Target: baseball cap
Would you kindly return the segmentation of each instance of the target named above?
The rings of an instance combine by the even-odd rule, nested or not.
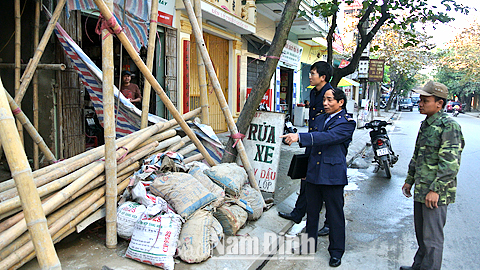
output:
[[[448,95],[448,89],[444,84],[432,81],[430,81],[426,83],[422,89],[418,89],[414,90],[413,91],[421,95],[428,96],[436,96],[442,98],[447,99]]]
[[[127,70],[123,70],[125,71],[122,71],[122,77],[126,75],[132,76],[131,75],[133,74],[129,71]]]

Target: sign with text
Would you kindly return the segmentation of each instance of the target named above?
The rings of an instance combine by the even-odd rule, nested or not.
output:
[[[157,0],[158,2],[158,13],[157,22],[165,24],[171,26],[173,25],[173,19],[175,12],[175,1],[173,0]]]
[[[243,140],[246,152],[255,175],[260,190],[267,192],[274,192],[276,183],[281,151],[281,146],[282,140],[278,137],[283,134],[283,128],[285,119],[285,115],[283,113],[279,113],[263,111],[257,111]]]
[[[270,109],[273,108],[273,103],[272,90],[273,89],[269,88],[264,95],[260,103],[266,105],[268,108],[268,110],[272,110]],[[248,98],[252,90],[252,88],[248,87],[247,89],[246,98]]]
[[[381,82],[383,81],[384,67],[385,60],[383,59],[370,59],[368,73],[368,78],[370,82]]]
[[[299,64],[303,49],[302,47],[288,40],[287,41],[285,46],[283,49],[282,53],[280,57],[280,61],[287,65],[295,67]]]

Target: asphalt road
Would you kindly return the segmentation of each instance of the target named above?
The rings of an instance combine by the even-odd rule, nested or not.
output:
[[[413,153],[416,136],[421,122],[425,117],[419,114],[416,107],[413,112],[404,112],[396,114],[393,125],[388,130],[394,150],[399,156],[399,160],[392,169],[392,179],[387,179],[383,170],[373,173],[375,165],[371,163],[373,155],[371,148],[367,147],[364,157],[360,157],[354,163],[358,168],[349,170],[350,179],[345,194],[346,198],[345,211],[347,222],[347,249],[339,269],[398,269],[402,265],[411,265],[417,247],[413,224],[413,199],[404,197],[401,192],[410,159]],[[466,143],[458,179],[457,202],[449,206],[445,231],[445,243],[443,269],[480,269],[478,258],[480,251],[480,225],[479,221],[480,199],[476,194],[480,188],[480,183],[477,179],[480,171],[477,160],[480,149],[480,139],[479,135],[480,119],[462,114],[455,119],[461,124]],[[328,237],[319,237],[319,249],[313,260],[288,259],[271,261],[265,265],[264,269],[305,269],[328,268]]]

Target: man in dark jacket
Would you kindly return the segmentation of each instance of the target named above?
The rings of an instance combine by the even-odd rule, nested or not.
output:
[[[356,126],[355,122],[345,109],[346,99],[345,93],[339,89],[330,89],[324,93],[323,103],[326,114],[318,114],[311,118],[310,132],[297,134],[290,133],[282,136],[288,144],[299,141],[301,147],[307,147],[306,152],[309,156],[305,190],[307,202],[307,224],[306,231],[309,238],[315,239],[315,252],[317,245],[317,235],[320,209],[325,201],[327,219],[330,225],[329,244],[328,250],[330,254],[329,266],[338,267],[345,250],[345,221],[343,209],[344,201],[343,193],[344,187],[347,183],[347,169],[346,158],[347,150]]]
[[[329,82],[333,74],[333,67],[325,61],[318,61],[311,66],[309,75],[310,85],[314,86],[310,93],[309,114],[308,122],[309,124],[309,131],[312,131],[312,123],[315,116],[325,113],[324,109],[323,100],[324,95],[327,90],[332,89],[332,87]],[[303,178],[301,182],[300,192],[296,202],[295,207],[290,213],[281,212],[277,213],[282,217],[293,221],[296,223],[300,223],[303,217],[306,215],[307,203],[305,192],[305,187],[306,183]],[[324,223],[324,227],[318,232],[318,235],[324,236],[329,234],[328,218]]]

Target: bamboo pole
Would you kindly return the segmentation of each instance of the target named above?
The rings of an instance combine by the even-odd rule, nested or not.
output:
[[[158,0],[154,0],[151,4],[150,25],[148,41],[147,54],[146,67],[147,65],[148,70],[152,71],[153,66],[154,54],[156,42],[157,25],[158,9]],[[148,116],[150,100],[151,86],[148,81],[145,81],[143,93],[142,107],[141,122],[141,129],[148,127]]]
[[[18,94],[20,90],[21,62],[21,15],[20,0],[15,0],[14,4],[15,6],[14,14],[15,18],[15,55],[14,59],[15,69],[15,80],[14,84],[15,88],[14,89],[15,95],[19,95]],[[17,127],[21,142],[24,143],[23,133],[23,129],[21,123],[17,120]]]
[[[197,56],[198,76],[200,92],[200,105],[202,109],[202,114],[201,116],[202,124],[210,125],[209,116],[208,95],[208,91],[206,73],[205,66],[200,50],[197,45],[196,52],[197,50]],[[196,17],[199,27],[201,33],[203,33],[202,19],[201,0],[194,0],[194,9]]]
[[[213,158],[209,155],[207,151],[196,136],[183,119],[173,104],[160,85],[153,76],[143,62],[135,50],[126,36],[124,32],[120,31],[120,26],[116,22],[116,20],[108,8],[105,4],[103,0],[94,0],[96,4],[100,11],[107,21],[110,20],[115,20],[115,25],[112,29],[116,32],[118,32],[117,36],[122,43],[125,47],[130,56],[136,65],[152,86],[174,118],[176,119],[178,123],[186,134],[190,137],[193,143],[195,144],[206,160],[211,166],[215,165]]]
[[[198,154],[194,155],[185,159],[184,158],[184,163],[187,164],[194,161],[198,161],[203,159],[204,158],[200,155],[202,154]]]
[[[190,138],[186,136],[182,138],[181,141],[174,145],[168,148],[167,151],[175,152],[182,147],[188,142],[190,141]]]
[[[37,69],[50,70],[58,70],[62,71],[66,70],[66,68],[65,64],[38,64],[37,67]],[[0,63],[0,69],[10,69],[15,68],[15,64],[9,63]],[[21,68],[26,68],[27,66],[27,64],[21,64]]]
[[[104,123],[105,135],[105,163],[106,185],[106,248],[116,248],[117,244],[117,199],[117,186],[116,181],[117,175],[117,167],[115,139],[116,138],[115,129],[116,120],[115,119],[114,92],[113,88],[114,82],[114,70],[113,47],[113,35],[110,34],[106,28],[102,32],[102,58],[103,82],[103,89],[104,97],[103,101],[104,105],[105,118]],[[113,10],[113,0],[105,0],[106,5]]]
[[[37,145],[45,156],[46,160],[50,163],[57,161],[54,155],[46,144],[45,142],[38,132],[34,125],[30,121],[25,114],[14,100],[7,91],[5,91],[9,104],[10,108],[17,119],[22,125],[31,137],[35,144],[36,147]],[[38,128],[38,114],[36,119]],[[37,107],[38,105],[38,97],[37,99]],[[38,112],[38,108],[36,107],[36,108]]]
[[[66,2],[66,0],[58,0],[56,7],[52,16],[49,21],[48,25],[40,42],[36,49],[35,53],[33,58],[29,60],[28,64],[20,81],[22,82],[19,90],[15,97],[15,102],[20,104],[31,80],[34,72],[36,69],[42,55],[58,20]]]
[[[104,155],[104,145],[103,145],[96,148],[92,149],[63,161],[53,164],[33,172],[33,176],[35,177],[35,182],[38,187],[52,180],[63,176],[100,158]],[[173,119],[166,122],[158,123],[145,129],[136,132],[128,135],[117,140],[117,146],[122,147],[128,142],[146,132],[155,130],[154,134],[170,128],[177,124],[176,120]],[[14,179],[11,179],[0,183],[0,191],[4,191],[15,187]],[[194,117],[202,111],[198,108],[183,115],[184,119],[189,119]]]
[[[139,148],[151,143],[151,142],[158,141],[162,141],[166,139],[170,138],[176,135],[176,131],[174,129],[170,129],[170,130],[164,132],[153,136],[151,137],[147,140],[139,145],[137,148]]]
[[[197,149],[196,148],[194,144],[189,144],[189,145],[179,150],[178,153],[182,155],[183,156],[184,156],[193,151]]]
[[[0,79],[0,137],[3,142],[9,142],[4,145],[4,150],[13,176],[18,188],[25,214],[26,225],[32,237],[33,243],[38,253],[39,263],[42,269],[61,269],[60,263],[56,254],[51,237],[47,232],[47,225],[44,212],[42,211],[40,198],[36,192],[33,182],[32,173],[25,153],[19,137],[16,132],[10,132],[15,129],[14,119],[9,107],[5,93],[2,81]]]
[[[217,77],[207,50],[201,33],[193,11],[192,5],[190,0],[183,0],[195,37],[197,44],[197,48],[199,48],[207,70],[209,75],[210,82],[212,83],[214,89],[218,100],[225,117],[227,123],[230,131],[232,135],[236,135],[238,132],[238,130],[232,116],[227,103],[224,96],[219,82]],[[242,141],[238,140],[237,146],[236,146],[241,159],[243,165],[248,175],[249,181],[252,187],[259,191],[258,183],[255,178],[254,172],[249,161]]]
[[[33,118],[34,116],[33,125],[36,131],[39,127],[38,118],[38,72],[35,72],[33,80]],[[39,36],[40,14],[40,1],[35,1],[35,13],[34,36],[34,47],[37,47],[39,43]],[[35,142],[33,152],[34,158],[33,156],[34,164],[34,170],[38,170],[40,166],[39,163],[39,147]]]

